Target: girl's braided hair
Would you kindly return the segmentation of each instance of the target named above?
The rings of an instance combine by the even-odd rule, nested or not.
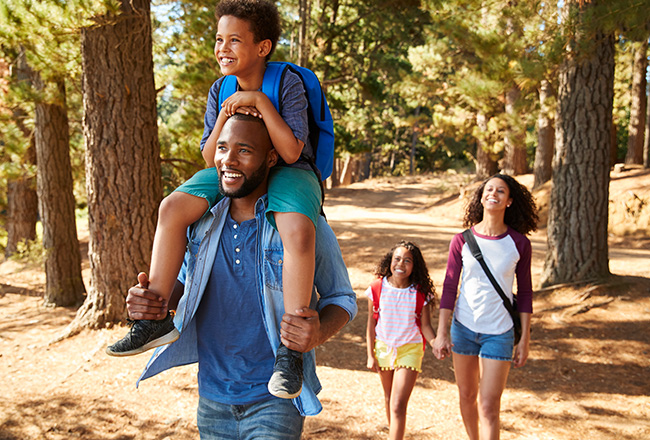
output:
[[[521,234],[525,235],[537,229],[537,224],[539,220],[535,201],[528,189],[512,177],[504,174],[495,174],[484,181],[481,185],[473,194],[466,208],[463,224],[464,228],[468,228],[479,223],[483,220],[483,206],[481,202],[482,195],[487,182],[494,178],[498,178],[505,182],[509,189],[510,196],[512,203],[505,211],[504,222]]]
[[[397,248],[403,247],[410,251],[413,256],[413,269],[409,279],[412,285],[415,285],[418,290],[424,293],[427,302],[431,302],[435,301],[435,288],[430,278],[427,266],[423,256],[419,248],[416,244],[402,240],[393,247],[379,262],[375,269],[375,275],[382,277],[388,277],[393,275],[390,268],[392,259],[394,252]]]

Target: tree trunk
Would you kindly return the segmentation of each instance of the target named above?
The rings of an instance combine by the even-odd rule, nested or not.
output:
[[[5,257],[9,257],[17,251],[19,242],[34,241],[36,237],[36,225],[38,217],[38,200],[35,185],[35,176],[24,175],[18,178],[9,180],[7,184],[7,204],[8,214],[6,226],[7,236],[7,245],[5,249]]]
[[[535,152],[534,173],[534,183],[533,188],[537,188],[552,178],[552,163],[554,148],[555,132],[554,121],[552,115],[552,110],[548,104],[548,98],[552,96],[552,92],[550,84],[547,80],[542,80],[539,91],[540,109],[538,117],[538,144]]]
[[[7,235],[7,245],[5,249],[5,258],[13,255],[17,250],[19,243],[36,239],[36,224],[38,220],[38,199],[36,189],[36,177],[28,168],[36,164],[36,152],[34,132],[23,123],[28,116],[22,108],[17,107],[12,110],[12,118],[24,137],[29,143],[22,160],[22,173],[19,177],[7,179],[7,207],[8,213],[6,227]],[[12,73],[12,81],[22,82],[30,85],[32,72],[27,63],[23,47],[21,48]]]
[[[84,132],[86,143],[86,174],[89,210],[89,258],[91,270],[91,284],[87,298],[69,331],[74,332],[81,326],[97,328],[125,319],[125,295],[129,287],[135,284],[137,272],[148,268],[161,192],[160,150],[157,133],[156,100],[153,73],[150,4],[149,0],[121,0],[121,15],[100,17],[99,25],[82,29]]]
[[[298,64],[301,66],[308,67],[310,43],[308,37],[308,30],[310,29],[311,7],[311,0],[299,0],[299,12],[300,20],[298,54]]]
[[[646,122],[645,129],[644,146],[643,151],[644,149],[643,157],[644,155],[644,168],[650,168],[650,105],[646,105]]]
[[[415,167],[416,169],[415,161],[416,149],[418,137],[419,128],[418,127],[418,119],[422,108],[418,105],[415,110],[415,121],[412,130],[411,145],[409,157],[409,173],[412,177],[415,173]]]
[[[542,283],[544,285],[591,280],[609,275],[607,234],[608,220],[609,155],[613,102],[614,60],[614,39],[612,35],[596,31],[587,35],[577,34],[577,44],[570,44],[565,60],[560,67],[556,132],[556,149],[553,166],[553,183],[550,200],[548,230],[548,245]],[[577,8],[575,0],[567,2],[568,7]],[[593,2],[584,4],[583,9],[592,8]]]
[[[477,145],[475,161],[476,167],[476,180],[483,180],[495,174],[498,169],[497,163],[489,152],[486,143],[483,139],[477,139]],[[478,128],[483,132],[487,132],[487,118],[481,111],[476,116]]]
[[[525,174],[528,170],[527,157],[525,142],[525,135],[517,109],[517,105],[520,98],[521,93],[517,85],[513,85],[506,93],[506,98],[505,109],[508,120],[508,126],[504,140],[505,148],[505,153],[503,170],[506,174],[513,175]]]
[[[617,130],[617,126],[613,123],[611,128],[610,135],[610,168],[614,167],[617,162],[618,158],[618,151]]]
[[[57,101],[50,103],[42,101],[36,103],[35,114],[35,140],[37,155],[37,186],[40,214],[43,227],[43,245],[45,252],[46,287],[44,301],[45,305],[60,306],[78,306],[83,302],[85,289],[81,273],[81,260],[75,220],[75,201],[73,193],[72,171],[69,154],[70,148],[69,126],[65,101],[65,86],[62,81],[56,84]],[[39,77],[35,77],[36,89],[44,90]]]
[[[645,129],[647,101],[646,92],[646,75],[647,63],[648,39],[640,43],[634,43],[635,47],[631,96],[630,119],[628,129],[629,134],[628,141],[628,148],[625,160],[625,164],[643,164],[644,135]]]

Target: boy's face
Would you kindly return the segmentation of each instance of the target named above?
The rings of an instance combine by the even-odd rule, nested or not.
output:
[[[250,23],[244,20],[231,16],[227,15],[221,17],[218,23],[218,27],[214,52],[223,75],[234,75],[238,77],[245,77],[251,74],[259,74],[263,69],[266,57],[270,50],[271,44],[270,40],[266,40],[256,43],[254,35],[250,28]]]

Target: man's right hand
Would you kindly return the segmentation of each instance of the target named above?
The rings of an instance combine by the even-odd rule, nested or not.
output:
[[[128,314],[131,319],[140,320],[144,319],[149,320],[159,320],[166,316],[167,312],[167,302],[159,295],[152,292],[147,289],[149,285],[148,275],[144,272],[138,273],[138,285],[134,286],[129,289],[126,301]]]

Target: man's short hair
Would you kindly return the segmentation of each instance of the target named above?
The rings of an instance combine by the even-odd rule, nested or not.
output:
[[[266,129],[266,127],[265,123],[263,119],[249,114],[239,113],[234,113],[233,115],[228,118],[228,120],[238,120],[251,122],[255,122],[259,124]]]
[[[282,31],[281,26],[281,21],[279,13],[275,3],[265,0],[222,0],[217,3],[215,13],[217,20],[226,15],[235,17],[249,22],[256,43],[267,39],[271,41],[272,45],[271,50],[265,59],[269,60],[274,51]]]

